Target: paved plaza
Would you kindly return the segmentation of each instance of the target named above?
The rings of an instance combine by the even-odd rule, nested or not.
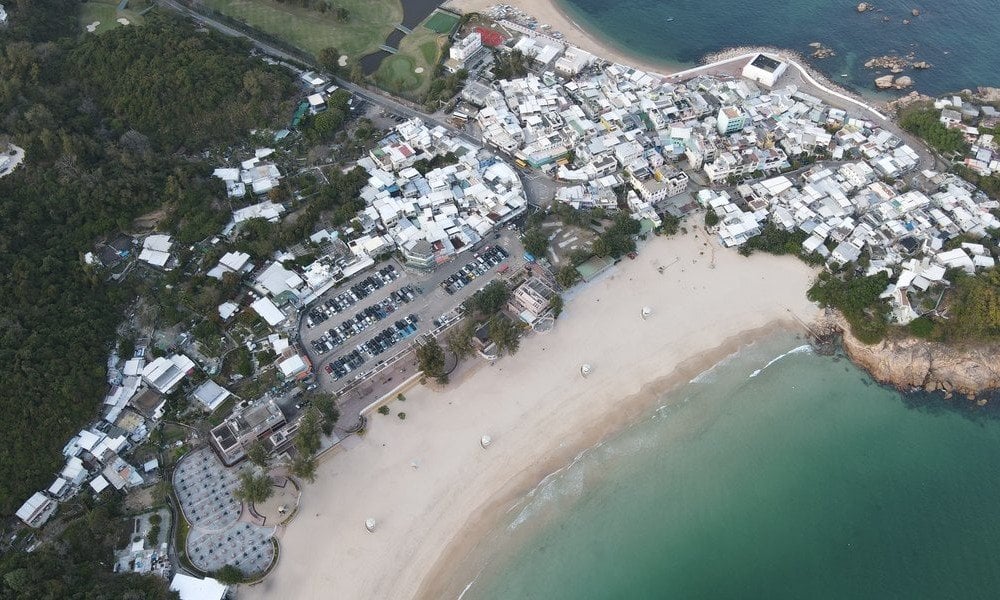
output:
[[[174,489],[184,514],[191,527],[187,540],[187,556],[196,567],[208,572],[214,571],[227,564],[235,565],[248,575],[266,570],[274,559],[273,527],[262,527],[254,523],[240,520],[243,510],[242,502],[233,495],[239,486],[240,467],[227,469],[208,447],[187,455],[178,465],[173,476]]]

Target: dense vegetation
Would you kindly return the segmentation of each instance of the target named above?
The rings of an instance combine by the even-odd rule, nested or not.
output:
[[[948,318],[937,318],[930,315],[919,318],[909,324],[909,332],[918,337],[949,343],[982,342],[994,342],[1000,340],[1000,272],[995,268],[972,275],[961,272],[951,272],[947,275],[953,284],[944,301],[942,313]]]
[[[849,322],[853,334],[864,343],[873,344],[882,340],[888,328],[888,304],[879,297],[889,284],[889,276],[883,272],[870,276],[859,276],[849,273],[842,277],[824,270],[819,276],[816,282],[808,292],[808,298],[824,306],[836,308],[841,311]]]
[[[801,245],[809,236],[801,230],[787,231],[768,221],[760,235],[752,237],[739,247],[739,253],[745,256],[750,256],[755,250],[777,255],[792,255],[798,257],[808,264],[815,265],[822,265],[826,260],[817,253],[806,253]]]
[[[594,253],[598,256],[610,256],[616,258],[636,250],[636,246],[634,237],[641,229],[640,223],[625,213],[620,213],[615,216],[613,221],[593,244]]]
[[[0,64],[0,121],[15,143],[27,149],[26,165],[0,181],[0,347],[0,410],[3,414],[4,445],[0,455],[0,512],[9,514],[32,492],[47,485],[61,464],[60,448],[77,428],[91,420],[105,390],[104,363],[123,304],[132,294],[125,286],[111,286],[81,264],[80,258],[100,236],[129,227],[136,216],[165,205],[167,224],[178,226],[182,242],[206,236],[219,222],[219,210],[211,204],[224,193],[218,183],[209,181],[210,167],[183,159],[178,150],[196,151],[210,140],[225,144],[241,138],[251,126],[265,124],[280,108],[279,100],[290,88],[290,77],[250,59],[245,44],[213,34],[199,33],[182,23],[150,13],[145,27],[122,27],[106,34],[48,44],[33,43],[76,32],[78,4],[52,1],[18,3],[15,23],[25,14],[45,14],[6,31]],[[74,27],[58,25],[71,16]]]
[[[528,59],[520,50],[514,50],[510,51],[494,51],[494,58],[493,71],[495,79],[514,79],[526,76],[528,71]]]
[[[1000,200],[1000,174],[994,173],[989,176],[982,176],[965,166],[956,164],[953,168],[956,174],[968,181],[983,191],[991,198],[995,200]]]
[[[126,532],[122,531],[124,523],[118,502],[84,509],[81,517],[72,521],[61,535],[58,542],[45,545],[31,553],[11,553],[0,559],[0,597],[6,600],[121,599],[162,600],[179,597],[176,593],[168,592],[166,580],[157,577],[128,574],[112,575],[113,548],[120,544]]]
[[[961,131],[957,129],[949,129],[939,120],[940,112],[930,107],[915,107],[901,112],[899,120],[900,125],[907,131],[919,136],[937,151],[942,153],[959,152],[965,152],[968,148]]]

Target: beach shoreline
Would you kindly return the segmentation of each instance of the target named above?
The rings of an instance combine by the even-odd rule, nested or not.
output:
[[[636,393],[620,402],[628,409],[612,415],[611,425],[597,437],[584,436],[568,445],[563,456],[554,457],[516,481],[510,483],[504,494],[473,511],[463,526],[458,530],[440,558],[426,576],[414,597],[421,600],[431,600],[443,598],[460,598],[473,585],[484,568],[483,559],[488,560],[490,537],[511,511],[520,507],[525,500],[549,481],[571,467],[587,453],[604,444],[637,423],[653,414],[662,404],[664,398],[678,391],[763,339],[782,334],[807,334],[806,329],[797,321],[778,319],[761,327],[736,334],[717,347],[690,358],[669,373],[647,383]]]
[[[485,13],[489,8],[498,4],[507,4],[537,19],[538,23],[550,25],[553,31],[561,32],[564,37],[562,41],[578,47],[608,61],[631,66],[648,72],[666,77],[689,66],[674,62],[653,60],[615,47],[611,41],[585,29],[577,23],[569,13],[554,0],[509,0],[502,2],[495,0],[449,0],[441,6],[460,13],[478,12]]]
[[[304,485],[299,513],[282,534],[280,562],[265,583],[241,591],[240,598],[315,598],[336,592],[350,598],[456,598],[468,581],[457,559],[468,555],[482,534],[494,528],[510,507],[552,473],[571,463],[577,455],[647,415],[664,392],[686,383],[752,341],[781,328],[804,331],[820,312],[804,295],[816,272],[794,258],[757,255],[747,258],[719,247],[713,238],[697,227],[690,233],[669,238],[656,237],[644,244],[637,261],[624,261],[594,281],[575,290],[553,332],[528,336],[516,356],[499,359],[495,364],[467,362],[451,384],[440,389],[420,385],[407,392],[405,401],[390,401],[390,415],[372,415],[366,435],[350,437],[321,461],[315,483]],[[374,534],[364,530],[367,517],[379,523]],[[594,372],[584,379],[579,366],[592,363]],[[494,441],[485,451],[478,442],[487,433]],[[644,305],[654,309],[650,319],[640,317]]]

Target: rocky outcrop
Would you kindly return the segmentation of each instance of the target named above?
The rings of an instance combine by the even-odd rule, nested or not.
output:
[[[808,45],[813,49],[811,56],[816,59],[822,59],[831,57],[836,55],[835,51],[831,48],[825,46],[819,42],[813,42]]]
[[[920,389],[928,391],[941,391],[947,395],[962,394],[972,396],[988,390],[1000,389],[1000,345],[958,347],[911,338],[884,341],[875,345],[867,345],[862,343],[845,329],[843,336],[843,347],[852,361],[869,372],[877,381],[908,391]]]
[[[875,79],[875,84],[878,89],[888,89],[893,87],[894,76],[890,75],[885,75]]]
[[[873,6],[865,2],[862,2],[857,5],[857,12],[862,13],[874,9]]]

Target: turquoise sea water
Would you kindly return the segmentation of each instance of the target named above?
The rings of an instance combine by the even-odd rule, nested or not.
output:
[[[810,42],[819,42],[835,50],[838,56],[811,62],[835,81],[864,92],[874,90],[874,72],[863,68],[864,62],[872,57],[894,52],[904,55],[912,51],[917,59],[933,63],[932,70],[912,72],[916,89],[929,94],[941,94],[975,86],[1000,85],[1000,45],[996,41],[1000,25],[1000,4],[995,0],[952,0],[932,2],[925,0],[874,0],[877,11],[856,13],[856,0],[618,0],[558,0],[561,6],[585,29],[597,33],[622,49],[669,64],[692,64],[708,53],[743,45],[766,45],[792,49],[808,55]],[[914,7],[922,12],[917,18],[910,14]]]
[[[1000,420],[952,409],[942,400],[908,398],[878,386],[846,360],[816,355],[806,348],[784,354],[802,342],[782,336],[757,343],[663,400],[664,407],[613,439],[584,453],[573,465],[553,475],[509,513],[501,527],[476,550],[486,558],[472,571],[464,599],[697,598],[841,599],[846,598],[995,598],[1000,596]]]

